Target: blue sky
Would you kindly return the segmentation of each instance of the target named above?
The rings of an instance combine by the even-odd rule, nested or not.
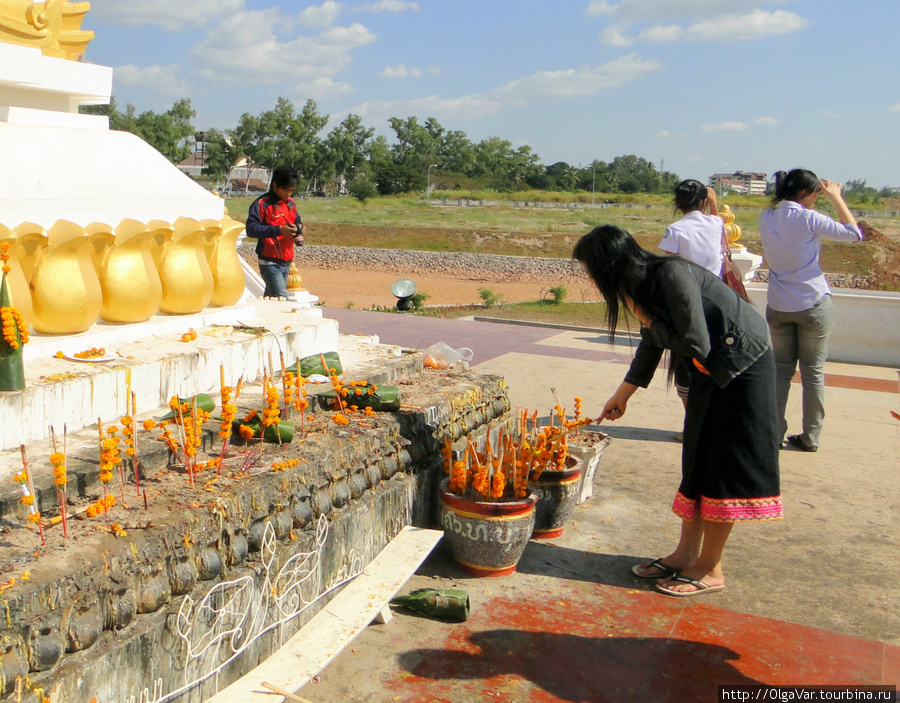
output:
[[[93,0],[83,28],[96,32],[85,59],[115,68],[113,93],[121,107],[131,102],[138,110],[166,111],[177,98],[189,97],[197,113],[196,128],[233,128],[242,113],[260,114],[283,95],[299,107],[311,97],[332,120],[326,131],[351,112],[392,140],[388,117],[435,117],[446,130],[463,130],[474,143],[492,135],[530,146],[546,166],[561,160],[577,166],[633,152],[680,176],[704,180],[713,172],[741,170],[767,172],[803,166],[830,180],[867,179],[870,186],[900,186],[900,41],[900,2],[893,0],[394,0],[301,2],[262,0]]]

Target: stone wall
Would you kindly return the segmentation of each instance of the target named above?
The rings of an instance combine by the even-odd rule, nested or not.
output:
[[[308,436],[299,448],[301,464],[282,472],[266,472],[243,478],[217,493],[185,493],[183,504],[158,505],[120,538],[101,529],[62,545],[57,531],[56,548],[41,553],[28,564],[30,578],[3,592],[0,602],[0,702],[11,703],[16,677],[27,677],[27,703],[53,691],[66,703],[161,701],[197,702],[244,674],[291,636],[327,599],[316,596],[366,565],[404,525],[436,526],[437,485],[442,475],[441,449],[447,438],[462,447],[468,438],[510,421],[504,379],[459,371],[439,388],[422,389],[414,377],[404,382],[404,409],[384,417],[365,434],[330,433]],[[162,468],[164,454],[140,456],[146,474]],[[80,491],[96,489],[96,476],[84,465]],[[247,632],[258,636],[251,644]]]

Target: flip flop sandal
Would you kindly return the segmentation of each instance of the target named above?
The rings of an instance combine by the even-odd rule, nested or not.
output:
[[[640,578],[649,579],[661,579],[673,577],[674,575],[678,574],[677,570],[663,563],[661,558],[654,560],[647,565],[639,564],[633,566],[631,570],[634,575]],[[651,568],[657,568],[662,573],[656,574],[651,574],[639,573],[639,569],[647,570]]]
[[[659,583],[656,584],[656,590],[665,595],[673,597],[691,597],[715,592],[724,590],[725,586],[724,584],[713,586],[709,585],[697,580],[691,579],[677,573],[669,578],[671,582],[688,584],[693,586],[698,590],[681,592],[672,590]]]

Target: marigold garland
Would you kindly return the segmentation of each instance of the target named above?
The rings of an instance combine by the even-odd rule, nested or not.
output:
[[[2,322],[2,332],[4,340],[8,343],[11,348],[18,349],[19,345],[19,338],[25,345],[29,340],[28,330],[23,318],[16,308],[12,307],[2,307],[0,310],[0,322]]]
[[[116,504],[116,497],[110,493],[98,499],[99,500],[87,507],[86,514],[90,517],[94,517],[107,512]]]
[[[65,455],[61,452],[55,452],[50,455],[49,460],[53,466],[54,482],[58,487],[65,487],[67,480],[65,461]]]
[[[299,464],[299,459],[292,459],[274,463],[271,468],[273,472],[283,471],[286,469],[291,468]]]

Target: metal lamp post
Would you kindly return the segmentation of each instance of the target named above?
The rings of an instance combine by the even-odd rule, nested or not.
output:
[[[431,187],[430,184],[430,173],[431,169],[435,167],[438,164],[430,164],[427,170],[427,176],[426,199],[430,200]]]

